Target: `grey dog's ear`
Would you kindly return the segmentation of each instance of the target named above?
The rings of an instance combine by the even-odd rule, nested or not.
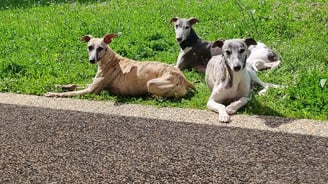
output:
[[[257,42],[252,38],[247,38],[244,40],[248,47],[251,45],[257,45]]]
[[[190,17],[188,21],[190,22],[191,26],[192,25],[200,21],[196,18],[192,17],[191,18]]]
[[[212,48],[213,48],[217,47],[222,48],[223,44],[224,46],[224,41],[226,40],[223,39],[219,39],[221,40],[217,40],[213,43]]]
[[[81,40],[81,41],[88,42],[94,37],[91,35],[86,35],[82,37]]]
[[[177,17],[173,17],[172,19],[171,17],[170,23],[175,22],[180,18]]]

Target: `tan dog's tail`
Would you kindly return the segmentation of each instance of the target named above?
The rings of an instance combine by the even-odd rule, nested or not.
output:
[[[187,89],[191,89],[195,91],[196,91],[196,89],[194,85],[189,81],[185,78],[185,82],[186,86]]]

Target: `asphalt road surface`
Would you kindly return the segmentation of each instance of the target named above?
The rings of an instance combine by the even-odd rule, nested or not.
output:
[[[43,108],[4,104],[0,104],[0,183],[135,183],[280,183],[305,183],[324,184],[328,183],[328,138],[324,137],[231,127],[223,127],[211,125],[133,117]]]

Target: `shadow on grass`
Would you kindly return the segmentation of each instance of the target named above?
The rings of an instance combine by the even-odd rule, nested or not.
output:
[[[249,102],[248,106],[248,110],[249,114],[256,115],[264,121],[265,125],[270,126],[268,127],[275,128],[281,126],[281,125],[291,123],[293,120],[289,118],[283,118],[284,116],[278,112],[268,106],[264,105],[264,104],[262,101],[261,103],[253,96],[251,101]],[[279,117],[281,118],[276,118]]]
[[[37,6],[47,6],[51,4],[71,3],[77,2],[80,3],[86,3],[90,4],[99,2],[103,2],[106,0],[1,0],[1,5],[0,10],[8,9],[23,8],[29,8]]]
[[[175,97],[160,97],[152,95],[148,95],[136,97],[130,97],[120,96],[116,96],[114,104],[116,106],[124,105],[125,104],[139,102],[144,101],[148,101],[152,104],[154,104],[164,107],[172,106],[172,104],[181,103],[182,100],[191,100],[191,99],[195,94],[197,92],[193,91],[189,91],[183,98]],[[109,95],[111,95],[110,93]]]

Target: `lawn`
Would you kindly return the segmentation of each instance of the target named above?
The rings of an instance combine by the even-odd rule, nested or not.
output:
[[[328,120],[328,82],[324,83],[328,76],[328,2],[323,0],[319,1],[303,1],[289,0],[285,1],[269,0],[264,1],[230,0],[223,0],[219,1],[207,0],[176,1],[170,0],[161,1],[149,0],[75,1],[69,0],[0,0],[0,27],[2,40],[0,44],[0,92],[7,92],[38,95],[42,95],[48,91],[56,91],[55,84],[87,84],[91,82],[97,69],[96,65],[89,64],[85,43],[80,42],[79,38],[88,33],[100,38],[107,33],[113,33],[122,32],[121,37],[115,38],[110,46],[115,51],[124,56],[138,60],[154,60],[174,64],[179,52],[179,47],[175,41],[173,28],[169,21],[173,16],[198,18],[200,22],[193,27],[200,37],[206,40],[252,37],[267,44],[282,57],[282,62],[278,69],[259,72],[259,77],[264,81],[287,86],[283,89],[272,89],[264,96],[258,96],[255,89],[252,100],[242,109],[237,113],[266,115],[270,115],[293,118],[306,118],[322,120]],[[183,71],[187,78],[196,84],[197,92],[190,93],[187,97],[180,99],[163,99],[150,96],[144,97],[117,97],[104,92],[99,95],[88,95],[81,97],[74,97],[92,100],[108,100],[126,103],[148,104],[158,106],[206,109],[206,103],[210,93],[205,84],[204,75],[191,71]]]

